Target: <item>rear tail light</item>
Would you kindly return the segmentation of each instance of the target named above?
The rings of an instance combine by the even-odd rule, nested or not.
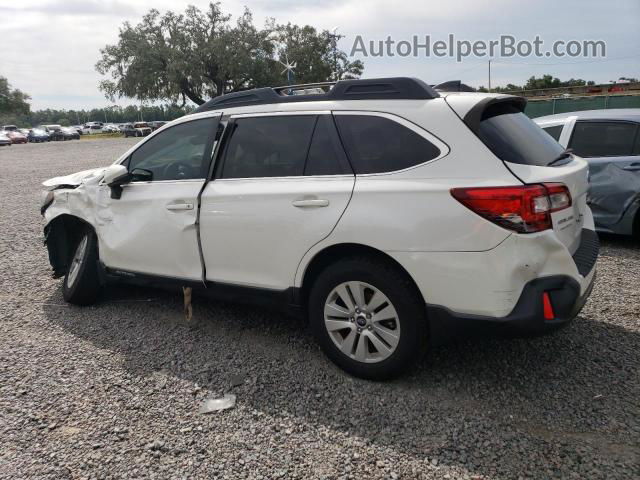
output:
[[[556,183],[539,184],[508,187],[476,187],[451,189],[452,196],[477,214],[507,229],[520,233],[530,233],[537,232],[552,228],[551,213],[570,207],[572,203],[570,192],[564,184]]]

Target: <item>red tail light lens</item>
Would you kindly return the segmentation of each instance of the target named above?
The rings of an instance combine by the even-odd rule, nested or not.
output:
[[[528,185],[509,187],[476,187],[451,189],[452,196],[477,214],[507,229],[520,233],[532,233],[552,228],[551,213],[571,206],[571,194],[565,185],[556,183],[544,184]]]

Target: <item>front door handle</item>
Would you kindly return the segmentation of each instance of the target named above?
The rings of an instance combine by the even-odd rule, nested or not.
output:
[[[193,203],[177,203],[173,204],[170,204],[166,206],[166,210],[174,211],[193,210],[194,206]]]
[[[635,162],[622,168],[627,171],[639,171],[640,169],[640,162]]]
[[[329,200],[323,199],[303,199],[299,200],[292,201],[292,205],[299,208],[311,208],[326,207],[330,204]]]

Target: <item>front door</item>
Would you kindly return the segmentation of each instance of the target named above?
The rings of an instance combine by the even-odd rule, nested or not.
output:
[[[100,257],[106,266],[113,270],[200,281],[202,274],[196,227],[198,197],[207,177],[211,159],[212,146],[220,115],[180,123],[157,134],[142,143],[129,157],[126,164],[130,173],[139,175],[136,180],[123,186],[121,197],[117,199],[111,198],[109,186],[100,186],[97,210],[97,223]]]

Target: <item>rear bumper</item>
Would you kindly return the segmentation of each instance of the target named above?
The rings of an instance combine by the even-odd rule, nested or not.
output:
[[[576,317],[582,309],[591,293],[595,280],[595,271],[591,271],[590,276],[590,281],[581,295],[581,285],[574,279],[567,276],[554,276],[535,279],[526,284],[518,301],[512,312],[506,316],[500,318],[469,314],[461,314],[450,311],[445,307],[427,304],[427,313],[430,324],[430,330],[433,344],[441,344],[464,333],[480,332],[484,329],[494,327],[504,326],[531,333],[543,333],[551,328],[558,327],[568,323]],[[543,296],[544,292],[548,293],[554,314],[553,319],[545,319]]]
[[[457,336],[461,330],[477,330],[488,324],[514,327],[519,331],[525,331],[531,333],[541,333],[568,323],[579,314],[592,291],[596,275],[595,266],[599,251],[599,241],[595,231],[585,229],[582,233],[580,246],[571,258],[579,274],[576,278],[568,275],[552,275],[532,279],[525,284],[515,305],[509,314],[499,317],[472,314],[456,313],[443,306],[426,304],[433,342],[440,343],[453,336]],[[543,296],[548,294],[552,312],[546,319]]]

